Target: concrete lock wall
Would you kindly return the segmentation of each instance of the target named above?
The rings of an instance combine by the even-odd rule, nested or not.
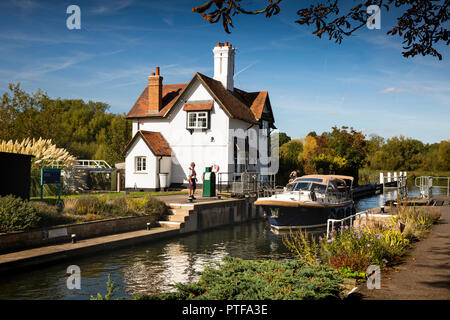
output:
[[[238,200],[234,199],[230,201],[217,202],[209,204],[197,204],[194,210],[190,213],[188,221],[186,221],[182,232],[188,232],[204,230],[236,223],[240,223],[264,217],[262,211],[257,207],[253,205],[254,199],[244,199]]]
[[[76,234],[77,239],[81,239],[136,230],[145,229],[148,223],[154,224],[155,220],[153,216],[145,216],[116,218],[112,219],[75,224],[64,225],[48,228],[30,231],[16,232],[0,234],[0,252],[2,253],[20,249],[37,247],[71,241],[71,234]]]

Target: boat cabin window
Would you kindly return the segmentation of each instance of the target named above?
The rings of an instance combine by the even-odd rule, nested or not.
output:
[[[328,186],[328,190],[332,192],[344,192],[348,189],[347,188],[345,181],[341,180],[334,180],[330,181]]]
[[[311,188],[310,190],[316,192],[320,193],[324,193],[325,192],[327,188],[326,185],[314,183],[312,183]]]

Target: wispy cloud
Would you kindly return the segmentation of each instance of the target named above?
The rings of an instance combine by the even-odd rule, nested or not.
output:
[[[404,89],[399,88],[395,88],[391,87],[392,88],[387,88],[379,92],[383,94],[392,93],[399,93],[407,91]]]
[[[3,30],[0,34],[0,39],[22,42],[30,43],[57,44],[71,43],[82,44],[93,43],[83,38],[76,36],[59,36],[55,34],[30,34],[19,32],[7,30]]]
[[[47,74],[50,73],[66,69],[81,62],[93,57],[92,54],[81,53],[75,56],[55,58],[51,59],[47,59],[47,61],[41,61],[38,63],[34,64],[35,66],[24,68],[27,70],[16,73],[14,77],[16,81],[20,81],[33,80],[38,79]]]
[[[174,25],[174,21],[172,17],[167,17],[163,18],[163,20],[167,25],[172,26]]]
[[[39,7],[40,5],[37,1],[29,0],[10,0],[10,3],[22,9],[29,10]]]
[[[114,1],[111,1],[103,2],[99,5],[95,7],[90,10],[90,13],[96,15],[100,15],[113,14],[134,4],[134,0],[118,0]]]
[[[235,78],[241,73],[245,71],[251,67],[259,62],[260,61],[256,61],[248,65],[239,71],[235,74],[234,74],[233,78]]]

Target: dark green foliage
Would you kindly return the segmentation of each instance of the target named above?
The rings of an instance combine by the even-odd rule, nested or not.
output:
[[[281,146],[286,143],[290,141],[291,141],[291,137],[289,136],[285,133],[284,132],[280,132],[278,135],[279,142],[279,146]]]
[[[30,204],[36,211],[37,216],[40,218],[39,223],[39,227],[49,227],[57,225],[68,224],[76,222],[73,218],[66,216],[62,215],[62,211],[58,209],[61,209],[56,205],[51,205],[45,202],[37,201],[30,201]]]
[[[410,138],[406,138],[403,136],[395,137],[385,140],[378,136],[372,136],[368,142],[369,146],[369,154],[367,158],[367,167],[373,170],[403,170],[412,171],[416,170],[435,171],[450,171],[450,141],[442,141],[439,143],[429,144],[425,144],[418,140]]]
[[[40,220],[36,210],[28,201],[24,201],[11,195],[9,195],[4,197],[0,197],[0,232],[4,232],[19,231],[37,227]]]
[[[340,285],[343,281],[339,273],[329,267],[322,265],[312,267],[306,266],[298,261],[254,260],[245,260],[237,258],[225,257],[222,264],[208,266],[201,274],[200,280],[195,283],[186,284],[176,283],[176,291],[152,296],[146,295],[135,296],[136,299],[177,299],[186,300],[190,299],[225,300],[314,300],[330,298],[337,298],[342,289]]]
[[[154,216],[157,220],[159,220],[168,214],[168,209],[164,202],[155,198],[151,196],[146,196],[145,201],[144,212],[145,214]]]
[[[299,154],[303,151],[303,146],[300,140],[289,140],[289,141],[280,146],[279,152],[280,156],[279,169],[278,173],[276,177],[276,181],[283,182],[278,184],[283,184],[289,180],[289,176],[292,171],[296,169],[298,176],[303,175],[303,167],[301,162],[299,158]]]

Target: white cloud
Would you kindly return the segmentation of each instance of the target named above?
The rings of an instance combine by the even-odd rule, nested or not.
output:
[[[379,92],[384,94],[391,93],[395,93],[393,92],[397,93],[404,92],[407,90],[399,88],[395,88],[391,87],[392,88],[387,88]]]

